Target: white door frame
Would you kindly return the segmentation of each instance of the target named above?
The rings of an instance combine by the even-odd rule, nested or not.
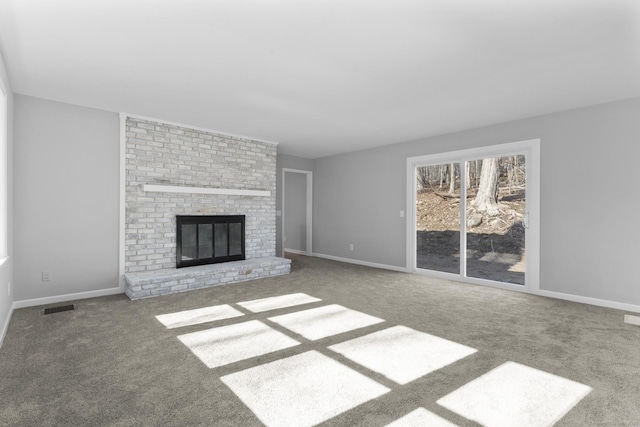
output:
[[[285,204],[286,194],[285,177],[286,173],[295,173],[304,174],[306,177],[306,246],[305,251],[301,253],[308,256],[312,256],[312,218],[313,182],[313,172],[311,171],[287,168],[282,168],[282,185],[281,228],[282,232],[281,239],[282,257],[284,257],[285,245]]]
[[[465,282],[507,289],[536,293],[540,290],[539,276],[540,264],[540,139],[522,141],[429,155],[407,158],[407,225],[406,230],[407,234],[406,271]],[[430,164],[453,163],[480,158],[505,156],[524,153],[527,157],[526,180],[527,184],[526,197],[526,213],[528,217],[528,226],[526,238],[526,252],[525,285],[515,285],[489,280],[467,277],[465,272],[466,268],[463,264],[459,274],[420,269],[416,268],[416,232],[415,228],[416,220],[416,167]],[[460,218],[465,218],[465,200],[461,196]],[[461,254],[466,248],[465,233],[461,233]],[[465,189],[464,174],[461,174],[461,189]],[[465,221],[461,220],[461,231]]]

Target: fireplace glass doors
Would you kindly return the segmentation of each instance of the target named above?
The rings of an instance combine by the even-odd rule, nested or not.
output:
[[[245,215],[223,216],[189,216],[177,215],[177,246],[176,251],[177,259],[176,268],[241,260],[245,259]]]

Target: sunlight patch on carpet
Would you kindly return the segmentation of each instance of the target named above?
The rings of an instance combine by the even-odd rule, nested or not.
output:
[[[220,378],[264,424],[270,427],[281,426],[313,426],[372,399],[387,393],[389,389],[355,371],[316,351],[311,351],[251,368]]]
[[[381,374],[399,384],[405,384],[455,362],[476,352],[473,348],[403,326],[396,326],[328,347],[328,348],[363,366]]]
[[[558,421],[592,390],[589,386],[520,364],[513,362],[507,362],[494,369],[438,400],[438,404],[464,417],[489,427],[498,426],[512,426],[517,425],[523,427],[551,426]]]
[[[261,312],[294,306],[316,302],[322,301],[321,299],[313,297],[303,293],[291,294],[278,296],[242,302],[236,303],[240,306],[252,312]]]
[[[179,340],[184,344],[209,368],[213,368],[295,346],[301,343],[271,328],[259,321],[255,320],[237,324],[209,329],[178,336]]]
[[[383,322],[385,320],[337,305],[330,305],[269,318],[268,320],[272,321],[292,331],[301,335],[310,340],[315,340]]]
[[[160,315],[154,317],[169,329],[199,324],[241,316],[244,314],[228,305],[216,305],[218,306],[213,306]]]
[[[435,414],[423,408],[419,408],[387,425],[386,427],[416,427],[420,426],[437,427],[458,427],[458,426]]]

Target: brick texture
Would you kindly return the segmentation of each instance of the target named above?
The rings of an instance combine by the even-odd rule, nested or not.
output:
[[[235,283],[254,279],[280,275],[289,273],[291,260],[283,258],[272,257],[254,258],[255,259],[178,269],[158,270],[125,274],[125,293],[132,300],[187,291],[197,289],[214,286]]]
[[[276,145],[129,117],[126,122],[126,212],[125,273],[131,273],[174,268],[176,263],[176,215],[246,215],[246,232],[245,250],[247,259],[275,256],[276,237],[275,222],[276,160]],[[270,196],[209,195],[144,192],[144,184],[233,189],[266,190],[271,191]]]

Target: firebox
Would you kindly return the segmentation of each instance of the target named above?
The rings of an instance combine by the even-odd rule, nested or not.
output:
[[[245,260],[245,215],[218,215],[212,216],[176,215],[177,224],[176,237],[177,241],[176,254],[176,268],[233,261]]]

